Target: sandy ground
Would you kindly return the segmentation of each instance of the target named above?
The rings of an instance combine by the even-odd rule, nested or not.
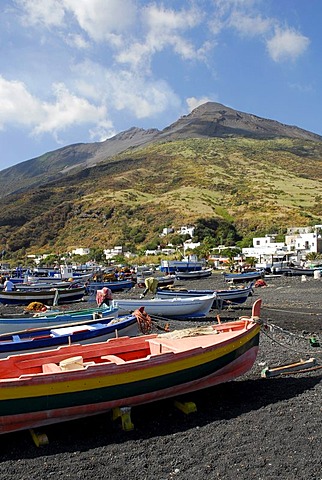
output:
[[[119,421],[113,422],[110,415],[102,415],[45,428],[50,444],[36,448],[28,431],[1,436],[0,478],[7,479],[114,479],[148,480],[226,479],[292,479],[315,480],[322,479],[321,441],[322,431],[322,408],[321,369],[271,378],[261,378],[261,372],[266,368],[315,357],[322,366],[322,347],[313,347],[309,340],[314,335],[322,339],[321,327],[322,317],[322,280],[310,278],[304,283],[300,277],[267,278],[267,287],[257,289],[244,305],[219,312],[223,321],[248,314],[255,299],[262,298],[263,302],[261,317],[268,327],[262,329],[259,354],[253,369],[238,380],[190,395],[185,399],[196,403],[197,411],[187,415],[175,408],[173,399],[133,408],[131,417],[135,428],[130,432],[124,432]],[[183,284],[189,288],[225,288],[222,276],[214,275],[209,279]],[[202,321],[169,321],[171,329],[214,322],[218,312],[214,311]],[[115,294],[115,298],[119,296],[135,296],[142,292],[135,288],[132,292]]]

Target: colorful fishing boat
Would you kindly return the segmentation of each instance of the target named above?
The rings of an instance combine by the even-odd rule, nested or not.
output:
[[[90,320],[107,319],[112,319],[118,316],[118,309],[115,305],[107,306],[104,304],[100,307],[78,310],[69,310],[38,312],[33,315],[24,313],[20,314],[7,315],[6,317],[0,316],[0,334],[13,333],[22,330],[40,328],[44,328],[54,326],[58,327],[64,325],[86,322]]]
[[[252,368],[258,352],[260,329],[259,318],[253,313],[259,311],[260,304],[258,299],[251,317],[242,317],[236,321],[204,327],[180,330],[159,335],[153,334],[145,336],[112,338],[106,341],[90,345],[73,345],[60,347],[55,350],[11,356],[0,360],[0,434],[38,427],[106,412],[117,407],[129,407],[188,393],[232,380],[242,375]]]
[[[66,324],[53,327],[28,329],[9,334],[0,334],[0,358],[18,354],[43,350],[50,350],[62,345],[69,345],[74,343],[83,344],[93,343],[105,341],[109,338],[120,336],[134,336],[139,334],[137,320],[134,315],[97,319],[78,323]]]

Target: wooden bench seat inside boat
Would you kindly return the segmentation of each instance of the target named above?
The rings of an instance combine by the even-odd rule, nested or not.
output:
[[[115,355],[110,354],[112,355],[107,355],[101,356],[102,361],[103,360],[107,360],[111,362],[116,364],[120,364],[125,363],[125,360]]]
[[[47,363],[42,365],[42,369],[43,373],[54,373],[61,372],[62,370],[60,366],[55,363]]]
[[[157,355],[161,353],[168,353],[170,352],[175,353],[180,351],[181,349],[177,347],[179,346],[170,345],[167,341],[149,340],[151,355]]]
[[[177,339],[163,338],[157,339],[153,339],[149,340],[151,354],[169,353],[170,352],[177,353],[186,351],[192,348],[205,348],[214,345],[214,343],[219,343],[223,341],[224,333],[217,338],[216,331],[212,334],[208,335],[202,335],[198,336],[198,343],[196,344],[195,337],[184,337]],[[232,335],[226,332],[227,340]]]

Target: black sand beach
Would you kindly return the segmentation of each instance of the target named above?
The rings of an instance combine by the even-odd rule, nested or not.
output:
[[[195,402],[198,411],[187,415],[175,408],[173,399],[134,408],[131,416],[135,429],[124,433],[118,421],[112,421],[108,414],[44,428],[49,440],[49,445],[36,447],[28,431],[0,436],[1,448],[0,478],[11,480],[36,478],[40,480],[51,478],[59,479],[170,480],[205,479],[292,479],[315,480],[322,479],[321,441],[322,431],[322,391],[321,387],[322,369],[270,378],[261,378],[262,369],[315,357],[322,366],[322,279],[309,278],[304,282],[301,277],[267,278],[267,287],[258,288],[244,305],[220,312],[222,321],[250,314],[252,302],[259,297],[263,300],[261,319],[274,328],[263,329],[257,361],[251,371],[235,381],[188,395],[185,400]],[[180,284],[189,288],[225,288],[222,276],[214,274],[210,279]],[[214,322],[218,312],[214,311],[203,321],[169,321],[171,329]],[[313,347],[309,340],[314,334],[321,338],[321,347]],[[118,293],[114,296],[137,295],[142,292],[135,288],[130,294]]]

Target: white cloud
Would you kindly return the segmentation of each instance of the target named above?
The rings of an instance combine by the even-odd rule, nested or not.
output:
[[[135,3],[131,0],[62,0],[66,9],[68,9],[76,18],[80,27],[87,33],[89,37],[98,42],[106,40],[111,40],[115,41],[115,34],[120,34],[126,31],[130,26],[134,24],[136,16],[136,8]]]
[[[150,70],[150,65],[152,58],[155,54],[164,50],[169,47],[178,55],[185,60],[204,59],[205,52],[209,50],[210,42],[206,42],[197,49],[193,42],[185,37],[185,33],[191,33],[192,29],[200,25],[204,13],[194,8],[187,10],[183,10],[177,11],[152,4],[142,11],[141,19],[143,30],[147,31],[143,40],[134,40],[126,47],[119,51],[115,58],[120,63],[125,63],[134,69],[144,69],[148,73]]]
[[[119,35],[130,27],[135,22],[136,12],[136,7],[133,0],[25,0],[15,0],[22,11],[22,20],[25,25],[52,27],[62,26],[70,30],[73,28],[72,19],[76,20],[80,28],[87,34],[89,38],[97,42],[106,41],[117,45],[119,42]]]
[[[91,104],[85,99],[70,93],[62,83],[54,84],[53,88],[56,99],[56,103],[43,103],[42,107],[44,114],[44,119],[34,129],[34,134],[40,134],[48,131],[49,133],[61,131],[71,126],[90,123],[95,123],[104,118],[106,114],[106,110],[104,106],[96,106]]]
[[[22,19],[24,24],[29,25],[34,25],[41,24],[47,27],[58,26],[62,24],[64,20],[65,12],[63,5],[61,0],[16,0],[16,3],[21,7],[22,11]]]
[[[305,52],[309,45],[310,41],[308,38],[292,29],[288,28],[284,30],[277,28],[274,35],[271,39],[267,41],[267,49],[270,56],[275,62],[280,62],[285,61],[290,59],[295,60],[301,55]]]
[[[74,47],[78,49],[86,49],[90,47],[90,44],[85,39],[82,35],[71,33],[69,33],[65,38],[66,43],[72,47]]]
[[[37,122],[42,118],[40,102],[29,93],[23,83],[19,81],[8,81],[0,75],[0,102],[1,106],[0,113],[0,128],[3,129],[9,124],[16,125],[32,126],[34,122]]]
[[[156,80],[149,76],[144,75],[144,72],[136,72],[128,69],[110,68],[105,68],[101,65],[90,61],[87,61],[73,66],[73,73],[78,80],[75,86],[77,93],[82,97],[90,98],[96,103],[100,102],[104,104],[109,111],[123,111],[128,113],[139,119],[146,118],[160,114],[172,108],[179,108],[180,104],[180,100],[168,83],[161,79]]]
[[[301,93],[313,93],[316,91],[313,85],[311,84],[290,83],[289,83],[289,87]]]
[[[115,110],[119,111],[123,110],[130,113],[139,119],[146,118],[162,113],[174,105],[178,106],[180,103],[179,99],[168,84],[162,80],[150,80],[142,76],[129,71],[119,71],[112,70],[106,71],[105,80],[106,78],[105,91],[109,92],[108,98],[108,102]]]
[[[265,19],[258,15],[253,16],[245,14],[239,11],[234,11],[230,17],[228,25],[234,28],[240,33],[245,36],[253,36],[262,35],[266,33],[271,28],[274,23],[272,19]]]
[[[87,124],[98,125],[102,126],[107,125],[111,130],[112,124],[106,118],[106,107],[102,105],[97,106],[92,104],[86,99],[70,93],[64,85],[60,83],[53,86],[54,102],[43,102],[29,93],[26,87],[22,82],[14,81],[9,81],[0,76],[0,102],[1,106],[0,115],[0,128],[4,129],[9,125],[29,127],[34,135],[39,135],[45,133],[49,133],[57,137],[57,133],[75,125]]]
[[[147,91],[141,93],[137,91],[130,91],[125,87],[122,94],[120,91],[121,95],[117,95],[115,99],[115,107],[119,110],[126,110],[130,111],[139,119],[151,117],[163,112],[173,104],[181,104],[178,98],[165,82],[160,81],[149,85]]]
[[[156,32],[162,33],[164,32],[169,33],[175,31],[181,30],[183,31],[198,25],[202,17],[202,13],[196,9],[184,10],[177,11],[152,4],[152,5],[146,8],[145,15],[146,22],[150,29]]]
[[[100,142],[112,137],[116,135],[116,131],[113,126],[113,123],[110,121],[104,121],[97,123],[99,124],[89,131],[91,141],[98,141]]]
[[[20,62],[17,77],[26,81],[8,81],[0,77],[0,127],[5,128],[9,124],[26,126],[36,135],[47,133],[57,136],[60,132],[78,125],[88,126],[90,138],[101,140],[115,134],[113,123],[110,119],[117,112],[139,119],[154,118],[165,112],[183,109],[180,99],[181,86],[177,84],[183,77],[190,78],[200,73],[193,70],[194,61],[202,61],[211,66],[215,61],[210,54],[216,43],[225,42],[232,30],[242,36],[257,36],[262,43],[271,35],[266,43],[268,53],[274,61],[294,60],[308,48],[309,39],[290,28],[280,29],[278,19],[262,16],[257,9],[260,2],[252,0],[212,0],[204,11],[195,7],[204,4],[204,0],[192,0],[189,4],[194,6],[178,9],[165,7],[161,0],[149,0],[141,3],[136,0],[10,0],[18,5],[25,25],[35,27],[22,32],[29,43],[25,50],[36,65],[33,54],[46,61],[47,49],[52,49],[53,55],[48,55],[48,65],[35,74],[28,71],[28,62]],[[192,96],[185,100],[189,111],[210,100],[206,95],[199,98]],[[153,75],[153,68],[164,51],[169,65],[164,65],[164,73],[159,65],[157,79]],[[173,70],[178,68],[179,59],[181,69],[174,80]],[[47,41],[39,48],[39,38],[43,38]],[[193,90],[186,94],[196,95]],[[62,38],[69,48],[62,44]],[[186,64],[191,68],[184,70]]]

